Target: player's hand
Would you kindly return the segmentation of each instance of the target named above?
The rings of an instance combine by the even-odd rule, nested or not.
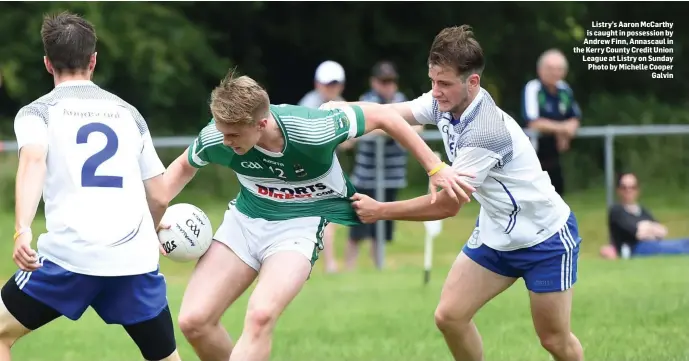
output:
[[[431,197],[431,204],[435,203],[437,196],[437,188],[440,187],[446,190],[449,196],[456,201],[466,203],[470,203],[470,195],[477,190],[461,177],[474,178],[474,175],[458,171],[449,166],[446,166],[430,177],[429,185]]]
[[[574,119],[570,119],[562,123],[562,132],[566,137],[571,138],[575,136],[579,126],[578,122]]]
[[[561,134],[556,134],[556,139],[557,149],[560,153],[568,151],[570,147],[571,138],[568,137]]]
[[[13,252],[13,259],[16,265],[23,271],[31,272],[36,270],[42,266],[38,261],[38,254],[31,248],[32,236],[31,232],[26,232],[18,237],[15,241],[15,244]]]
[[[163,224],[159,224],[156,230],[156,233],[158,233],[163,229],[170,229],[170,225]],[[161,254],[161,255],[166,256],[168,255],[163,246],[159,240],[159,250]]]
[[[382,203],[377,201],[370,197],[359,193],[355,193],[350,199],[353,201],[352,206],[359,218],[363,223],[368,224],[374,223],[380,219],[380,214],[382,206]]]

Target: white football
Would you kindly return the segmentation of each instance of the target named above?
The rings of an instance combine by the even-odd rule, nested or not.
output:
[[[180,203],[168,207],[162,219],[161,224],[170,226],[170,229],[161,229],[158,233],[159,241],[170,259],[177,262],[184,262],[196,260],[203,256],[210,246],[213,238],[213,231],[210,220],[205,213],[197,207],[190,204]]]

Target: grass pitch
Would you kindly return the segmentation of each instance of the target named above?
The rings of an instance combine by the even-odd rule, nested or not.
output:
[[[427,361],[452,360],[440,334],[435,328],[433,314],[444,278],[452,261],[470,234],[478,209],[473,201],[454,219],[445,221],[443,233],[436,240],[434,252],[435,266],[430,284],[422,285],[423,226],[414,222],[400,223],[395,240],[387,249],[386,269],[382,272],[374,269],[367,255],[367,248],[362,248],[361,268],[355,272],[327,275],[322,272],[323,265],[319,264],[304,290],[286,311],[277,326],[272,359],[278,361]],[[610,262],[598,259],[597,250],[606,241],[604,198],[600,193],[572,194],[568,200],[578,217],[583,241],[574,301],[573,328],[584,346],[587,361],[689,361],[689,257],[667,257]],[[105,326],[90,309],[78,323],[60,319],[19,341],[13,349],[13,359],[21,361],[124,361],[141,359],[137,349],[119,326]],[[476,318],[486,351],[486,360],[503,361],[548,361],[550,357],[540,346],[531,323],[526,289],[520,281],[481,310]],[[656,197],[647,201],[656,216],[669,226],[672,236],[689,236],[689,196],[684,191],[682,196]],[[165,260],[161,267],[168,280],[170,306],[175,314],[178,310],[192,264],[176,264]],[[0,250],[3,260],[0,264],[3,279],[9,278],[15,270],[11,258],[13,214],[0,215]],[[222,321],[235,339],[241,331],[247,298],[245,294],[227,313]],[[196,198],[188,198],[209,213],[215,228],[219,225],[226,204],[201,202]],[[178,342],[183,360],[198,360],[179,332]],[[342,226],[338,231],[337,252],[340,257],[343,253],[346,230]],[[42,225],[38,221],[33,230],[37,233]]]

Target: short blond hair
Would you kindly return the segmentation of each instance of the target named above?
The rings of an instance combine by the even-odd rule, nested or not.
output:
[[[235,125],[252,125],[268,115],[270,102],[266,90],[254,80],[247,76],[235,77],[235,71],[233,68],[217,87],[212,91],[210,105],[211,112],[216,122]]]

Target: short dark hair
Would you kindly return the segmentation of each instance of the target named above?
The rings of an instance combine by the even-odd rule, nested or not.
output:
[[[625,176],[630,175],[637,179],[637,183],[638,182],[638,178],[634,172],[628,171],[624,171],[619,173],[618,172],[616,179],[616,187],[620,188],[622,184],[622,180]]]
[[[97,38],[95,30],[91,23],[77,15],[65,12],[55,15],[45,15],[41,30],[41,35],[45,53],[55,71],[60,72],[68,72],[72,73],[87,70],[91,59],[91,55],[95,53]]]
[[[483,50],[478,42],[474,37],[473,31],[469,25],[462,25],[443,29],[435,38],[430,49],[428,60],[428,65],[433,66],[445,66],[453,68],[459,75],[465,78],[474,73],[480,75],[484,69],[485,63]]]

